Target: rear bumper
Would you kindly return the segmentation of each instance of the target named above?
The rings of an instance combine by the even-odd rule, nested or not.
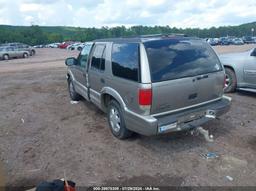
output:
[[[125,110],[125,116],[124,116],[127,128],[133,131],[143,135],[148,135],[146,136],[161,134],[165,133],[178,131],[195,128],[207,122],[208,121],[220,116],[225,113],[230,109],[231,102],[231,98],[227,97],[228,96],[223,96],[220,100],[200,106],[181,111],[173,113],[166,115],[154,117],[149,115],[150,116],[145,116],[137,114],[126,109]]]

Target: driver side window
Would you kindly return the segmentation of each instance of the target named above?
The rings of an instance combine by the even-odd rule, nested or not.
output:
[[[78,57],[78,65],[82,66],[81,67],[86,69],[87,65],[87,60],[88,62],[89,55],[91,48],[92,45],[90,44],[89,46],[88,44],[86,45],[85,46],[81,52]]]

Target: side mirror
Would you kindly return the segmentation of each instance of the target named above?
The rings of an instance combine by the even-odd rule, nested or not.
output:
[[[68,66],[76,65],[77,63],[77,59],[73,57],[69,57],[71,58],[67,58],[65,61],[65,64]]]

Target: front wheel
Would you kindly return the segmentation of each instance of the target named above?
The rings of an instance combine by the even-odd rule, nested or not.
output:
[[[7,54],[3,55],[3,60],[9,60],[9,56],[10,55]]]
[[[35,50],[32,50],[31,52],[31,56],[35,55]]]
[[[69,93],[71,100],[75,101],[79,101],[80,99],[80,95],[77,93],[76,93],[73,82],[70,78],[68,81],[68,87]]]
[[[109,102],[107,116],[108,114],[108,121],[112,134],[119,139],[125,139],[131,136],[132,134],[132,132],[126,128],[125,122],[124,119],[122,110],[119,104],[114,100],[112,100]]]
[[[225,88],[224,89],[225,93],[230,93],[235,91],[237,85],[237,81],[236,76],[233,70],[229,68],[225,68],[226,78]]]

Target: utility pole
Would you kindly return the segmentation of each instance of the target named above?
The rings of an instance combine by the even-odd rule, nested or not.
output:
[[[252,34],[252,38],[254,35],[254,28],[251,29]]]

